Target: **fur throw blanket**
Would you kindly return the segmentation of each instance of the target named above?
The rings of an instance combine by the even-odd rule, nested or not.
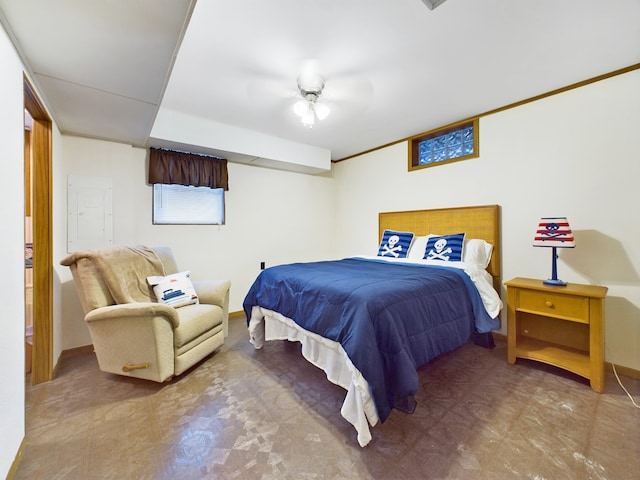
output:
[[[90,251],[80,251],[72,253],[61,261],[62,265],[69,266],[83,259],[91,261],[101,276],[103,281],[109,290],[116,304],[122,304],[138,302],[155,302],[156,298],[151,288],[147,282],[147,276],[165,275],[164,267],[155,252],[146,246],[114,246]]]

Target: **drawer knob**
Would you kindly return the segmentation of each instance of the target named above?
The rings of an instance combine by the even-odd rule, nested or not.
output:
[[[550,308],[553,308],[554,306],[554,304],[550,301],[547,300],[545,303],[546,306]]]

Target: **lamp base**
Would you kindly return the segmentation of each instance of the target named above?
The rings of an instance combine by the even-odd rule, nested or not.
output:
[[[556,286],[566,286],[567,283],[557,278],[557,264],[556,262],[558,258],[555,245],[552,248],[552,277],[549,279],[543,281],[544,285],[545,284]]]

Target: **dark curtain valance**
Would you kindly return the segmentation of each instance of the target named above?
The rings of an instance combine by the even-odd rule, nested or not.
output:
[[[149,163],[149,184],[175,184],[191,186],[204,186],[212,188],[223,188],[228,191],[228,183],[227,160],[209,156],[169,150],[156,148],[151,148]]]

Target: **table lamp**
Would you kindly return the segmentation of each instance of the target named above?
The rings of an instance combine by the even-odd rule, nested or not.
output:
[[[573,233],[566,217],[542,217],[538,225],[534,239],[533,246],[540,247],[552,247],[552,277],[542,282],[546,284],[560,286],[565,286],[567,283],[557,278],[557,248],[575,248],[575,243]]]

